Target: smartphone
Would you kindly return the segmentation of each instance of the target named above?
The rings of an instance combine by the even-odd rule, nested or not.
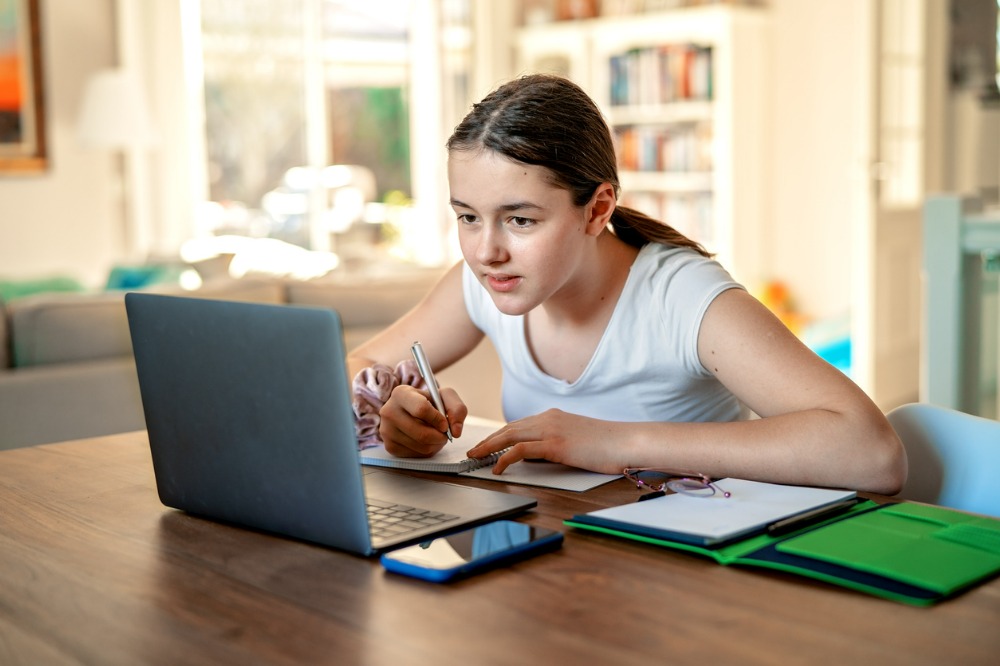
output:
[[[379,560],[387,571],[435,582],[446,582],[528,557],[532,555],[557,549],[563,543],[563,534],[557,531],[508,520],[499,520],[490,523],[395,550],[383,554]]]

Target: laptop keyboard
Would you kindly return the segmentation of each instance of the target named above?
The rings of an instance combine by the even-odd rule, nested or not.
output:
[[[459,516],[409,506],[385,502],[368,498],[367,506],[370,529],[372,536],[385,538],[399,536],[416,530],[434,526],[457,519]]]

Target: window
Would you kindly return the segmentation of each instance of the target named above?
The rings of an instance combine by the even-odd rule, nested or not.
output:
[[[334,251],[345,261],[369,262],[382,256],[424,263],[440,263],[448,258],[446,195],[442,174],[443,141],[467,107],[470,0],[200,0],[209,204],[199,218],[200,234],[275,238],[309,249]],[[432,147],[413,150],[425,138]]]

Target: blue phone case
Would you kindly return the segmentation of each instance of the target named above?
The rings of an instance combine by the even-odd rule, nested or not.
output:
[[[381,564],[388,571],[432,582],[441,583],[469,576],[475,573],[523,559],[538,554],[558,549],[562,544],[564,538],[562,532],[552,531],[531,541],[488,553],[460,565],[448,568],[432,568],[409,562],[394,559],[393,552],[400,552],[404,549],[383,554],[380,559]],[[509,523],[513,521],[496,521],[496,523]],[[421,546],[410,546],[406,548],[417,548]],[[448,535],[440,539],[457,535]]]

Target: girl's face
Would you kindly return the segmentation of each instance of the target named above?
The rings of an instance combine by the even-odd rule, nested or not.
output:
[[[492,151],[452,151],[448,164],[452,206],[457,216],[459,241],[465,260],[489,293],[500,312],[511,315],[522,315],[552,298],[572,298],[577,284],[586,276],[583,247],[589,234],[587,221],[589,206],[577,207],[573,205],[569,191],[553,185],[546,169],[512,161]]]

